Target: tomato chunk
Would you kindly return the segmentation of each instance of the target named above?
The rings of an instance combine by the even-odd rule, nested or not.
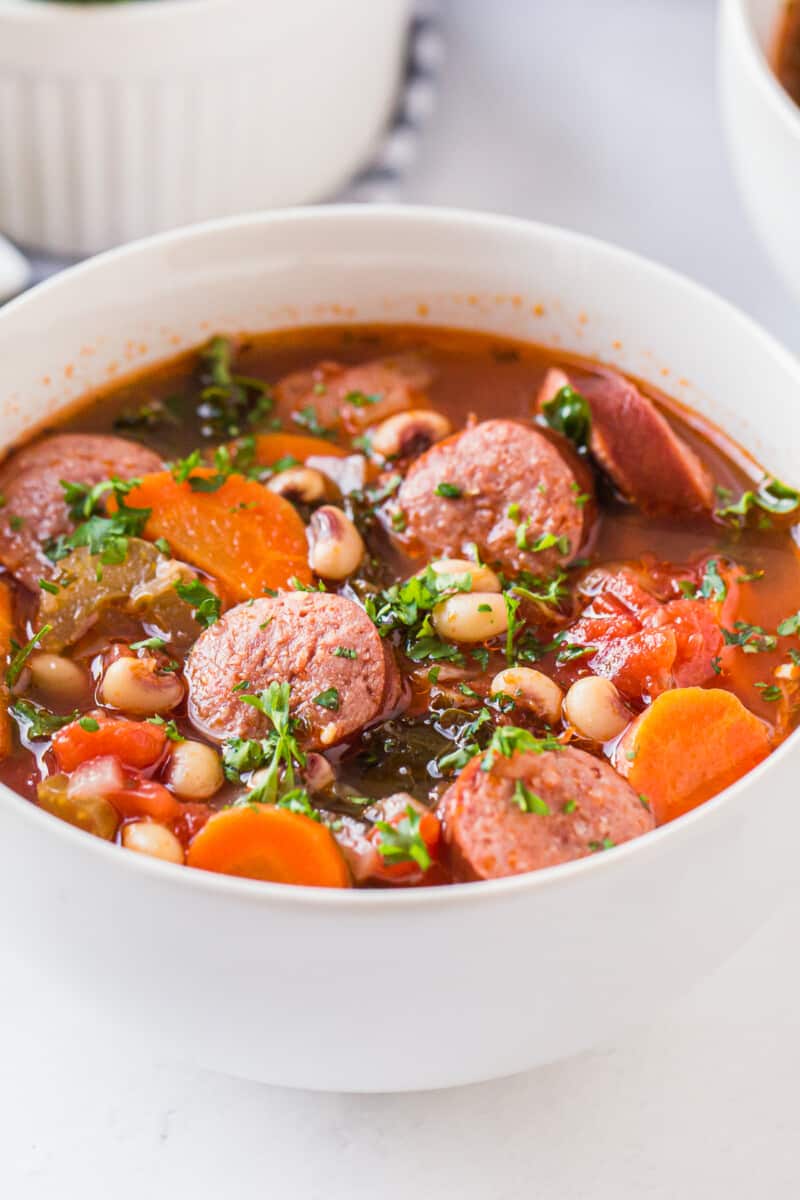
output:
[[[166,743],[166,735],[162,727],[149,723],[105,716],[101,714],[70,723],[53,735],[52,746],[59,768],[69,774],[82,763],[98,757],[114,756],[125,766],[136,769],[151,767],[163,754]]]

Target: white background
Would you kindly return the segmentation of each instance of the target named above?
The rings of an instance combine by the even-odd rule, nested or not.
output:
[[[66,1009],[30,963],[3,963],[0,999],[0,1193],[9,1200],[180,1197],[382,1200],[413,1196],[497,1200],[709,1197],[778,1199],[798,1196],[797,1101],[800,1064],[798,937],[800,901],[795,897],[739,955],[680,1005],[665,1013],[642,1014],[644,1028],[616,1046],[526,1076],[451,1092],[399,1097],[320,1096],[272,1089],[131,1056],[122,1037],[112,1047],[92,1036],[92,1014]],[[403,199],[501,210],[573,226],[613,240],[684,270],[739,303],[797,350],[800,346],[799,314],[750,234],[726,162],[715,102],[713,3],[701,0],[452,0],[448,12],[449,56],[441,104]],[[400,1032],[413,1055],[415,1022],[448,1017],[431,1011],[430,996]]]

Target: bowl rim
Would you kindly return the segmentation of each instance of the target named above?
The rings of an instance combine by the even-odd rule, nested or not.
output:
[[[16,4],[0,7],[0,23],[13,23],[30,26],[34,30],[46,28],[60,21],[69,20],[76,26],[83,24],[96,26],[105,23],[146,23],[165,19],[188,12],[196,17],[198,9],[209,11],[224,10],[227,0],[163,0],[117,5],[104,4],[88,5],[76,3],[72,0],[22,0]]]
[[[94,856],[116,869],[168,884],[183,879],[179,885],[222,898],[303,908],[347,910],[359,913],[387,907],[436,909],[457,905],[499,902],[509,897],[567,886],[574,879],[599,879],[603,873],[635,855],[643,859],[686,840],[701,822],[708,822],[746,788],[756,785],[792,755],[800,762],[800,728],[737,782],[690,812],[639,837],[608,850],[565,863],[499,879],[441,886],[390,889],[324,888],[274,883],[185,868],[136,853],[120,854],[118,846],[95,837],[46,812],[8,786],[0,783],[0,802],[14,805],[21,819],[62,840],[66,848]],[[800,361],[761,325],[730,302],[673,269],[608,241],[557,226],[502,214],[434,206],[344,204],[255,212],[199,223],[134,241],[97,255],[38,284],[0,309],[0,337],[6,317],[38,303],[38,297],[70,288],[106,264],[114,266],[147,251],[178,246],[233,231],[255,230],[270,225],[334,222],[353,224],[366,221],[385,223],[388,228],[400,223],[452,228],[454,224],[473,234],[496,231],[520,238],[532,237],[559,243],[577,251],[606,257],[650,275],[654,287],[665,283],[716,309],[728,321],[736,324],[768,354],[795,376],[800,394]]]
[[[746,57],[746,62],[771,109],[784,124],[792,136],[800,137],[800,106],[791,98],[771,67],[769,60],[756,37],[751,8],[751,0],[723,0],[728,16],[740,38]],[[775,37],[775,29],[770,36]]]

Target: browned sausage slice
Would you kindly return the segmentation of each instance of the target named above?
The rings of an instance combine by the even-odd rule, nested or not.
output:
[[[540,432],[515,421],[500,419],[480,423],[434,445],[412,464],[396,496],[407,523],[407,543],[413,548],[434,556],[443,554],[462,555],[475,543],[483,560],[515,573],[524,568],[538,575],[576,557],[586,537],[588,495],[557,448]]]
[[[690,510],[711,510],[714,502],[713,480],[694,451],[676,434],[649,398],[645,396],[626,378],[611,370],[601,369],[577,383],[558,368],[548,372],[539,395],[538,408],[568,384],[586,398],[591,411],[590,451],[624,497],[647,511]]]
[[[0,487],[6,500],[0,515],[0,560],[7,569],[30,588],[37,590],[39,579],[53,574],[54,566],[43,552],[43,545],[73,529],[65,501],[61,480],[91,486],[113,476],[128,479],[161,469],[161,461],[157,454],[141,445],[116,436],[85,434],[60,434],[24,447],[0,467]]]
[[[231,609],[197,639],[185,669],[190,691],[190,716],[202,729],[215,738],[264,736],[270,728],[267,718],[256,709],[242,702],[234,688],[247,680],[245,691],[258,694],[274,681],[290,683],[292,713],[304,723],[303,744],[310,749],[325,748],[345,739],[376,719],[399,696],[395,664],[371,620],[355,602],[333,593],[295,592],[243,603]]]
[[[408,353],[352,366],[326,361],[309,370],[298,371],[286,377],[275,386],[280,415],[292,419],[292,414],[299,414],[300,423],[307,424],[310,416],[324,429],[336,430],[342,427],[349,433],[358,433],[398,412],[425,404],[425,390],[432,380],[432,370],[422,359]]]
[[[640,801],[633,789],[606,763],[578,749],[568,747],[561,751],[516,753],[512,758],[496,757],[489,772],[482,769],[483,755],[472,759],[440,800],[439,812],[455,878],[459,880],[488,879],[523,873],[573,860],[638,836],[654,828],[654,816]],[[523,811],[513,800],[517,780],[549,811]]]

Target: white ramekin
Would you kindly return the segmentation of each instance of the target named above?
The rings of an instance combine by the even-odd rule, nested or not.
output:
[[[785,0],[721,0],[719,18],[719,83],[724,126],[737,180],[754,226],[775,265],[796,294],[800,296],[800,107],[788,95],[772,72],[769,57],[773,49]]]
[[[45,964],[54,1013],[66,984],[98,1024],[114,1026],[116,1045],[277,1083],[334,1090],[396,1090],[443,1086],[512,1073],[607,1041],[628,1024],[649,1021],[744,942],[798,878],[800,740],[795,734],[761,765],[717,798],[652,834],[584,860],[512,879],[405,892],[314,890],[226,878],[147,859],[86,835],[0,787],[0,945]],[[308,209],[218,222],[123,248],[58,276],[0,310],[0,446],[4,447],[89,389],[207,339],[210,333],[362,321],[444,324],[525,338],[602,359],[669,390],[726,428],[788,482],[799,483],[800,364],[733,307],[657,265],[573,233],[510,219],[444,210],[356,207]],[[57,1021],[41,1037],[63,1035]]]
[[[346,181],[369,154],[389,116],[400,76],[410,0],[296,0],[284,5],[261,0],[173,0],[89,6],[26,0],[0,2],[0,231],[28,247],[60,255],[82,255],[192,221],[244,211],[320,200]]]

